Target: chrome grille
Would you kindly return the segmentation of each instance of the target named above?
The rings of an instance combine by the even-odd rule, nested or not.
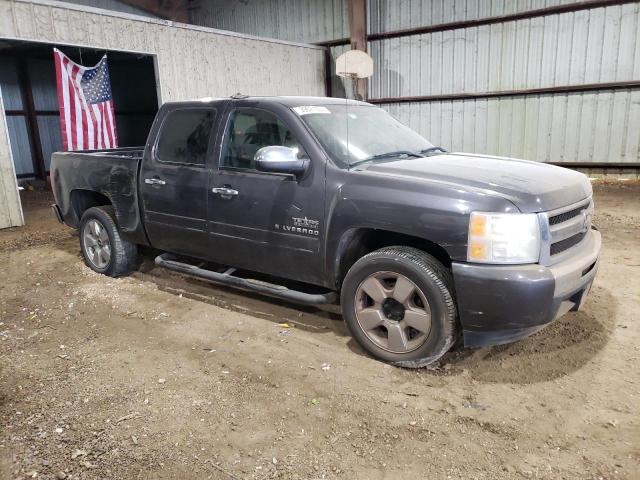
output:
[[[584,205],[569,211],[556,215],[549,217],[549,225],[551,226],[559,224],[569,220],[581,214],[582,212],[589,205]]]
[[[552,256],[560,253],[568,249],[577,244],[586,236],[586,232],[581,232],[563,240],[551,244],[550,249],[550,253]]]
[[[563,253],[568,251],[573,247],[579,245],[585,238],[591,227],[591,220],[593,212],[593,203],[590,197],[589,199],[552,211],[546,213],[548,229],[548,235],[545,248],[543,250],[542,260],[546,264],[552,264],[566,257]]]

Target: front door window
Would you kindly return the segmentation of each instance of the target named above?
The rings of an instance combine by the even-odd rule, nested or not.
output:
[[[255,170],[254,158],[257,151],[263,147],[272,146],[284,146],[295,149],[299,152],[302,151],[302,147],[294,137],[290,129],[277,117],[272,113],[265,110],[244,108],[236,110],[230,117],[227,127],[221,160],[221,167],[225,167],[238,169]]]

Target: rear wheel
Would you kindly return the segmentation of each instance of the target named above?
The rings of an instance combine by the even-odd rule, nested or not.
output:
[[[453,293],[453,282],[450,272],[436,259],[424,252],[414,248],[397,246],[380,249],[363,257],[352,266],[344,279],[341,295],[343,316],[352,335],[365,350],[376,358],[400,366],[417,368],[435,362],[449,350],[455,341],[457,315]]]
[[[81,250],[87,266],[99,273],[114,277],[125,275],[135,268],[137,257],[137,245],[122,239],[116,225],[113,207],[109,206],[101,206],[87,209],[82,216],[79,229]]]

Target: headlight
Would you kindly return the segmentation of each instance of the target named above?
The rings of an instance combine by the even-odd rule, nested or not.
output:
[[[509,214],[472,212],[470,216],[468,240],[467,258],[469,262],[504,264],[537,263],[539,259],[540,247],[540,229],[537,214],[521,214],[517,213]]]

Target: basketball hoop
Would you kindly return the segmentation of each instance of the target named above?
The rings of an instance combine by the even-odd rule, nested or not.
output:
[[[360,50],[350,50],[340,55],[336,60],[336,74],[341,77],[345,78],[349,78],[353,80],[358,79],[363,79],[372,76],[373,72],[373,60],[371,56]]]

